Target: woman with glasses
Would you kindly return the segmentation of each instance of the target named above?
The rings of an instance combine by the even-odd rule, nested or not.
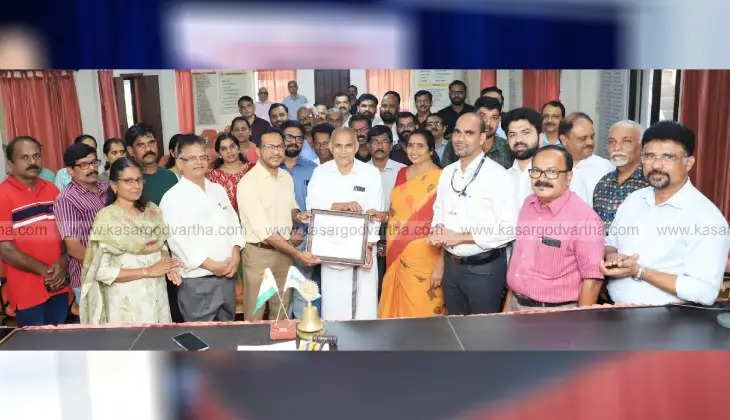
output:
[[[110,169],[110,191],[107,205],[97,214],[91,231],[83,265],[80,315],[82,323],[100,324],[126,322],[166,323],[171,321],[166,285],[166,275],[174,284],[180,284],[180,274],[178,270],[178,261],[169,257],[164,247],[169,231],[157,206],[142,197],[144,180],[141,167],[133,160],[125,157],[114,162]]]
[[[405,317],[425,317],[445,314],[445,308],[441,287],[432,287],[432,278],[436,277],[440,280],[443,275],[443,257],[440,249],[429,244],[427,239],[433,215],[433,206],[441,170],[434,162],[435,144],[432,134],[425,129],[417,129],[409,136],[406,146],[407,156],[413,164],[400,170],[390,199],[391,203],[387,233],[386,268],[379,305],[379,318]]]

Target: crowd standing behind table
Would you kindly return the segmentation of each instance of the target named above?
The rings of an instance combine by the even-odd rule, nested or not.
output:
[[[99,172],[95,138],[81,134],[63,157],[66,165],[54,177],[62,192],[42,178],[41,144],[28,135],[12,139],[5,151],[10,174],[0,187],[4,199],[0,209],[0,256],[7,279],[3,291],[21,326],[63,323],[68,313],[69,286],[82,288],[76,299],[85,322],[110,322],[120,310],[132,319],[168,320],[165,309],[129,315],[123,299],[105,299],[104,316],[97,316],[101,296],[119,296],[153,278],[156,292],[147,296],[157,305],[166,298],[172,321],[233,320],[235,315],[234,279],[244,277],[244,319],[270,318],[289,310],[290,290],[260,314],[252,314],[263,270],[272,267],[278,286],[294,261],[313,278],[321,271],[322,316],[327,320],[372,319],[378,316],[428,316],[440,313],[473,314],[608,302],[669,304],[687,300],[708,306],[716,300],[728,262],[730,232],[721,211],[693,186],[687,175],[694,165],[695,132],[679,123],[664,120],[643,131],[635,122],[621,121],[610,128],[608,160],[595,155],[595,132],[592,117],[579,111],[568,114],[559,100],[548,101],[539,112],[525,107],[503,112],[504,99],[498,87],[485,88],[473,106],[466,102],[466,85],[458,79],[449,85],[450,106],[430,115],[431,92],[416,92],[417,114],[398,112],[401,100],[399,92],[389,91],[380,100],[372,94],[336,93],[332,103],[312,109],[294,81],[288,83],[290,95],[281,103],[268,103],[266,91],[259,91],[259,103],[245,95],[237,101],[241,115],[217,137],[214,148],[196,135],[175,135],[175,149],[162,161],[157,154],[157,132],[142,122],[127,129],[122,148],[132,160],[120,163],[124,173],[140,171],[140,180]],[[369,214],[370,218],[366,263],[355,267],[321,262],[301,246],[312,208]],[[128,216],[109,209],[135,200],[129,186],[151,205],[134,210],[143,221],[162,215],[161,231],[141,243],[125,243],[124,237],[140,236],[122,228],[118,237],[101,235],[89,226]],[[387,226],[385,248],[378,253],[379,225]],[[112,258],[119,273],[104,272],[102,258]],[[115,191],[116,205],[102,197],[107,188]],[[218,158],[213,166],[208,153],[214,149]],[[108,158],[117,139],[109,139]],[[163,161],[180,175],[158,165]],[[157,289],[165,282],[166,296]],[[385,279],[380,292],[377,278]]]

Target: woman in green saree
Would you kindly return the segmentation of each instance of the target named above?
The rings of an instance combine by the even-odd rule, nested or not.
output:
[[[176,284],[180,284],[179,262],[169,257],[164,245],[169,233],[158,207],[142,197],[143,179],[141,168],[133,159],[120,158],[111,166],[109,177],[111,190],[107,204],[95,217],[83,263],[80,313],[81,323],[96,324],[132,322],[149,323],[165,323],[171,321],[165,281],[166,275]]]

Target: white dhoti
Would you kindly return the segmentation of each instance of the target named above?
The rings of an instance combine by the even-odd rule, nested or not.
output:
[[[332,264],[322,264],[321,273],[322,318],[328,320],[348,320],[353,319],[353,271],[357,269],[357,287],[355,299],[355,319],[377,319],[377,304],[378,267],[375,262],[370,270],[364,270],[360,267]]]

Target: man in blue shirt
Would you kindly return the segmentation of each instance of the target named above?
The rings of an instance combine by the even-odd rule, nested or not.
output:
[[[553,100],[544,104],[541,111],[543,119],[542,128],[543,126],[543,133],[540,139],[540,148],[551,144],[562,146],[558,133],[560,121],[565,117],[565,106],[558,100]]]
[[[290,96],[287,96],[282,102],[288,109],[290,119],[296,120],[297,116],[297,111],[299,107],[308,103],[308,99],[302,95],[298,95],[298,83],[294,80],[288,81],[288,89],[290,93]]]

